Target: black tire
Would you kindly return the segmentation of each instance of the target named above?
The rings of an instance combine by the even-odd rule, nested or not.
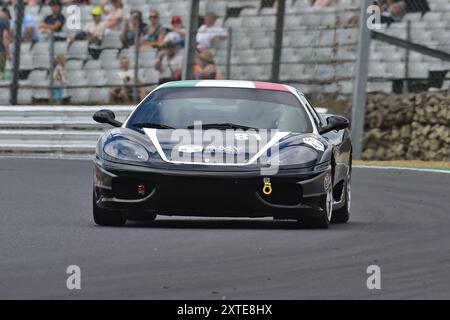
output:
[[[95,201],[95,194],[93,197],[93,216],[94,222],[98,225],[103,226],[107,226],[120,227],[124,226],[126,222],[126,218],[123,213],[119,212],[105,210],[98,207]]]
[[[344,224],[348,222],[350,218],[351,212],[351,175],[350,173],[345,182],[344,189],[345,195],[344,193],[345,201],[344,206],[341,208],[334,211],[333,213],[331,222],[333,223],[340,224]]]
[[[333,190],[331,186],[330,189],[327,194],[327,195],[323,197],[322,203],[321,207],[325,209],[320,212],[318,216],[301,218],[299,220],[300,225],[308,228],[321,229],[328,229],[330,224],[330,220],[334,214],[332,207],[333,205]]]

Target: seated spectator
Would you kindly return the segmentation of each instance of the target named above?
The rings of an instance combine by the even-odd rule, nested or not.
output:
[[[106,22],[102,20],[103,9],[99,6],[92,8],[91,13],[94,21],[89,22],[84,26],[83,31],[79,32],[75,37],[71,39],[70,44],[75,40],[88,40],[89,44],[100,45],[103,38],[106,27]]]
[[[46,33],[52,33],[59,32],[61,31],[63,27],[65,22],[65,18],[63,14],[62,13],[62,5],[60,1],[58,0],[52,0],[50,3],[51,11],[52,9],[52,14],[49,15],[44,18],[44,21],[40,23],[40,28],[41,32]]]
[[[149,13],[149,17],[150,25],[149,25],[147,34],[144,37],[144,39],[141,45],[142,48],[157,48],[163,43],[160,39],[160,35],[163,29],[164,29],[161,23],[160,24],[159,12],[156,10],[151,9]]]
[[[142,18],[142,14],[139,10],[135,10],[131,12],[130,20],[126,21],[124,29],[121,35],[121,40],[124,48],[130,48],[136,44],[136,33],[139,37],[148,34],[148,24],[144,23]],[[140,42],[137,43],[140,44]]]
[[[175,15],[172,19],[172,29],[162,27],[159,31],[157,40],[150,45],[149,42],[144,42],[141,47],[146,48],[155,48],[159,49],[165,47],[169,43],[175,44],[178,48],[184,47],[185,37],[185,33],[186,33],[181,17]]]
[[[165,39],[166,41],[166,37],[171,31],[169,28],[163,27],[160,32],[159,35],[157,42],[155,43],[153,47],[158,49],[159,50],[165,47],[166,44]]]
[[[68,4],[66,5],[75,4],[90,4],[90,0],[62,0],[62,2],[64,5]]]
[[[58,55],[55,60],[55,66],[53,74],[54,85],[55,87],[53,91],[53,100],[58,103],[62,102],[64,98],[64,87],[66,87],[68,83],[65,70],[65,66],[66,60],[64,56],[62,55]]]
[[[185,38],[186,32],[186,30],[183,25],[182,18],[179,16],[174,16],[171,21],[172,27],[172,28],[165,37],[163,41],[165,42],[163,43],[173,43],[177,46],[180,47],[184,47]]]
[[[75,37],[69,40],[69,44],[71,44],[76,40],[88,40],[90,53],[93,58],[97,59],[100,52],[98,47],[101,45],[106,28],[106,22],[102,20],[103,9],[98,6],[92,9],[91,12],[94,21],[89,22],[84,26],[83,31],[79,32]]]
[[[208,50],[204,50],[197,55],[197,63],[194,71],[196,79],[200,80],[207,79],[215,79],[217,80],[221,79],[214,60],[214,54]]]
[[[40,38],[39,24],[38,23],[34,18],[33,16],[29,14],[25,14],[22,23],[22,27],[21,34],[22,42],[29,43],[34,43],[39,42]],[[11,23],[11,30],[12,28],[14,34],[16,31],[15,23],[16,24],[15,18]]]
[[[120,60],[120,70],[118,74],[124,86],[113,88],[110,91],[110,102],[123,102],[127,103],[130,102],[132,95],[132,87],[125,86],[133,84],[132,80],[134,77],[134,71],[129,69],[129,62],[128,58],[124,57]]]
[[[107,29],[115,30],[119,30],[121,27],[122,22],[124,13],[122,0],[110,0],[111,4],[110,6],[106,4],[110,1],[108,0],[104,1],[103,1],[102,7],[106,16],[105,21],[106,19],[106,25]]]
[[[337,0],[312,0],[311,2],[311,6],[314,8],[321,8],[330,6],[339,1]]]
[[[406,1],[400,0],[374,0],[374,5],[380,6],[381,16],[381,23],[385,23],[390,24],[396,22],[400,22],[408,10],[408,5]],[[358,25],[359,17],[355,15],[351,17],[348,21],[347,26],[352,27]]]
[[[122,81],[123,86],[121,87],[112,88],[110,91],[110,102],[120,102],[129,103],[133,98],[133,85],[135,85],[135,71],[129,68],[129,62],[128,58],[124,57],[120,59],[120,71],[117,73]],[[145,93],[141,88],[139,91],[140,99],[142,99]],[[137,85],[142,84],[142,81],[138,79]]]
[[[196,37],[197,43],[197,50],[203,50],[207,49],[211,47],[211,43],[215,40],[222,40],[226,39],[228,35],[226,30],[223,28],[215,26],[217,19],[218,18],[216,14],[212,12],[207,12],[204,18],[204,23],[199,29]]]
[[[407,11],[407,5],[406,1],[400,0],[376,0],[374,3],[380,7],[382,13],[381,22],[389,24],[395,22],[400,22],[403,18]]]
[[[8,9],[5,7],[0,10],[0,80],[3,80],[5,67],[6,67],[6,62],[11,59],[10,52],[10,38],[9,21],[10,17]]]
[[[159,85],[167,82],[181,80],[182,76],[183,62],[183,56],[179,52],[175,44],[171,43],[167,43],[165,48],[163,48],[154,66],[154,67],[159,73]]]

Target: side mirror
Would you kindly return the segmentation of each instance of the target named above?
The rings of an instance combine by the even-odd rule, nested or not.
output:
[[[117,127],[121,127],[122,123],[116,120],[115,119],[115,115],[113,111],[103,109],[105,110],[100,110],[96,112],[93,116],[93,120],[99,123],[111,124],[112,126]]]
[[[331,116],[327,118],[327,125],[324,127],[320,128],[319,133],[324,134],[334,130],[341,130],[345,129],[349,127],[349,121],[345,117],[337,116]]]

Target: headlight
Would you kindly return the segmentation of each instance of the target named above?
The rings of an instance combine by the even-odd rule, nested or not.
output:
[[[313,149],[306,147],[300,147],[296,147],[290,148],[287,150],[281,150],[280,153],[271,158],[268,162],[273,165],[277,164],[283,166],[292,166],[309,167],[314,165],[317,160],[317,153]]]
[[[286,152],[282,152],[280,155],[280,164],[283,165],[309,165],[317,160],[317,153],[309,148],[299,147],[294,148],[296,149]]]
[[[331,168],[331,164],[329,160],[328,162],[322,163],[315,166],[314,171],[323,171],[327,170]]]
[[[149,160],[149,155],[146,149],[141,145],[135,142],[122,138],[117,138],[107,143],[104,147],[104,152],[109,156],[116,159],[131,161],[141,162],[145,162]]]

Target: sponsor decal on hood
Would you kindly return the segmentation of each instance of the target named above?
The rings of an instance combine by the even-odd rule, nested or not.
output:
[[[278,154],[279,143],[285,138],[290,135],[290,132],[281,132],[274,130],[254,130],[250,131],[236,130],[218,130],[214,129],[200,130],[188,130],[184,129],[170,130],[160,130],[149,128],[145,128],[144,130],[161,157],[166,162],[177,164],[197,164],[220,165],[249,165],[257,163],[258,161],[266,163],[271,154]]]

